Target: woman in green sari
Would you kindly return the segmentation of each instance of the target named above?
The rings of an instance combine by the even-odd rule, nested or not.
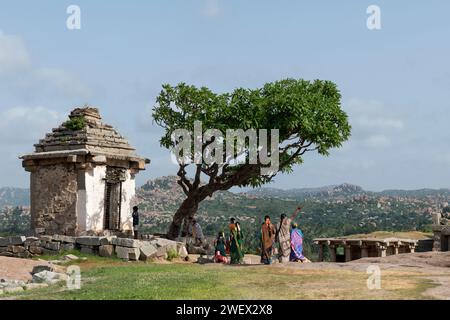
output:
[[[241,228],[239,222],[235,222],[237,223],[230,225],[230,248],[231,264],[239,264],[243,263],[243,256],[244,258],[243,249],[243,236]]]

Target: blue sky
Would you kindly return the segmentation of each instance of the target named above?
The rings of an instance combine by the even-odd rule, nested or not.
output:
[[[0,186],[28,186],[28,175],[22,168],[17,155],[32,151],[32,145],[48,131],[62,122],[73,107],[88,103],[100,108],[105,122],[112,124],[137,148],[139,154],[151,158],[152,162],[145,173],[140,174],[138,182],[143,183],[147,179],[176,173],[176,168],[170,161],[169,152],[159,147],[158,141],[161,131],[151,121],[151,108],[163,83],[175,84],[181,81],[197,85],[205,85],[218,92],[228,91],[238,87],[257,87],[267,82],[289,77],[311,79],[327,79],[336,82],[342,93],[343,109],[348,112],[353,129],[352,137],[341,150],[333,150],[328,158],[307,155],[304,165],[295,168],[294,174],[278,176],[272,187],[286,188],[319,186],[346,182],[358,184],[369,190],[392,188],[450,187],[450,151],[449,147],[450,99],[450,21],[448,17],[450,2],[446,1],[327,1],[196,0],[170,1],[6,1],[0,0],[0,135],[1,156],[0,161]],[[81,9],[81,30],[67,30],[66,25],[66,7],[76,3]],[[373,4],[380,6],[382,30],[371,31],[366,28],[367,7]]]

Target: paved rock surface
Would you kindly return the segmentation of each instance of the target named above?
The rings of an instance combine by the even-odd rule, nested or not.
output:
[[[32,279],[31,273],[32,269],[36,266],[45,264],[45,262],[25,259],[8,257],[0,257],[0,278],[10,279],[17,280],[28,281]]]

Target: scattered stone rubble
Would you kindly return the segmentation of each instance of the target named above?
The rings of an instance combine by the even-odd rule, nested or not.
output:
[[[125,238],[119,238],[115,236],[87,236],[75,237],[60,235],[49,236],[45,235],[37,237],[13,236],[12,237],[0,238],[0,256],[16,257],[21,258],[29,258],[42,255],[56,255],[69,250],[77,249],[86,254],[92,254],[104,257],[113,257],[115,254],[119,259],[135,261],[140,260],[145,261],[156,258],[166,258],[169,256],[177,256],[181,258],[186,258],[188,254],[184,243],[156,237],[150,238],[144,241]]]

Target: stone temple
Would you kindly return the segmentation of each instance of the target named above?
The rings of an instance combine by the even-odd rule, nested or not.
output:
[[[103,123],[98,109],[90,107],[75,108],[69,115],[69,120],[48,134],[35,145],[35,152],[21,156],[25,170],[31,173],[30,183],[31,195],[31,227],[36,234],[56,234],[69,235],[102,234],[121,232],[128,233],[132,231],[132,202],[135,195],[135,175],[151,161],[136,155],[135,150],[112,126]]]

